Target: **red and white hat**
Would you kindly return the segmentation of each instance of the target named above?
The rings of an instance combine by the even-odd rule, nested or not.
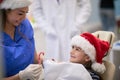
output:
[[[0,9],[13,9],[25,7],[29,6],[31,4],[31,0],[3,0],[0,5]]]
[[[109,49],[110,46],[108,42],[106,41],[101,40],[96,37],[90,33],[84,33],[80,35],[77,35],[72,38],[71,45],[75,45],[83,49],[85,53],[89,56],[92,62],[92,64],[91,68],[95,71],[100,73],[104,73],[104,72],[106,69],[103,63],[102,64],[102,60],[105,54]]]

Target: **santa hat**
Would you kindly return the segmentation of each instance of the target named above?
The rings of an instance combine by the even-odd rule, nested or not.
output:
[[[101,40],[96,37],[90,33],[84,33],[80,35],[77,35],[72,38],[71,45],[75,45],[81,48],[83,49],[81,50],[85,50],[84,51],[90,58],[92,62],[91,68],[95,71],[100,73],[104,73],[104,72],[106,69],[103,63],[102,64],[102,60],[105,54],[109,49],[110,46],[108,42],[106,41]]]
[[[31,4],[31,0],[3,0],[1,4],[0,5],[0,9],[13,9],[25,7],[29,6]]]

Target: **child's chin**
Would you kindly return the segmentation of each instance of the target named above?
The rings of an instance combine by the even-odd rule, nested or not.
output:
[[[75,63],[76,61],[72,59],[70,59],[70,63],[71,62]]]

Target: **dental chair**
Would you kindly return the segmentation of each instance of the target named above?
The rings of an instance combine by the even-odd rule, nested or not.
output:
[[[91,33],[100,39],[103,40],[108,41],[110,43],[110,47],[109,51],[105,54],[104,58],[109,57],[110,51],[112,47],[115,37],[115,34],[113,32],[107,31],[97,31],[93,33]],[[106,71],[102,74],[100,74],[100,75],[102,79],[103,80],[113,80],[114,79],[115,69],[115,65],[113,63],[109,62],[109,60],[104,59],[103,62],[106,68]]]

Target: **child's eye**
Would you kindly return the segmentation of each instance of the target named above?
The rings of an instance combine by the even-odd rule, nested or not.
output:
[[[77,51],[81,51],[81,49],[77,48],[76,49]]]
[[[79,49],[76,48],[77,52]]]
[[[74,49],[74,46],[72,46],[72,49]]]
[[[78,51],[82,51],[82,49],[78,47],[75,49]]]

